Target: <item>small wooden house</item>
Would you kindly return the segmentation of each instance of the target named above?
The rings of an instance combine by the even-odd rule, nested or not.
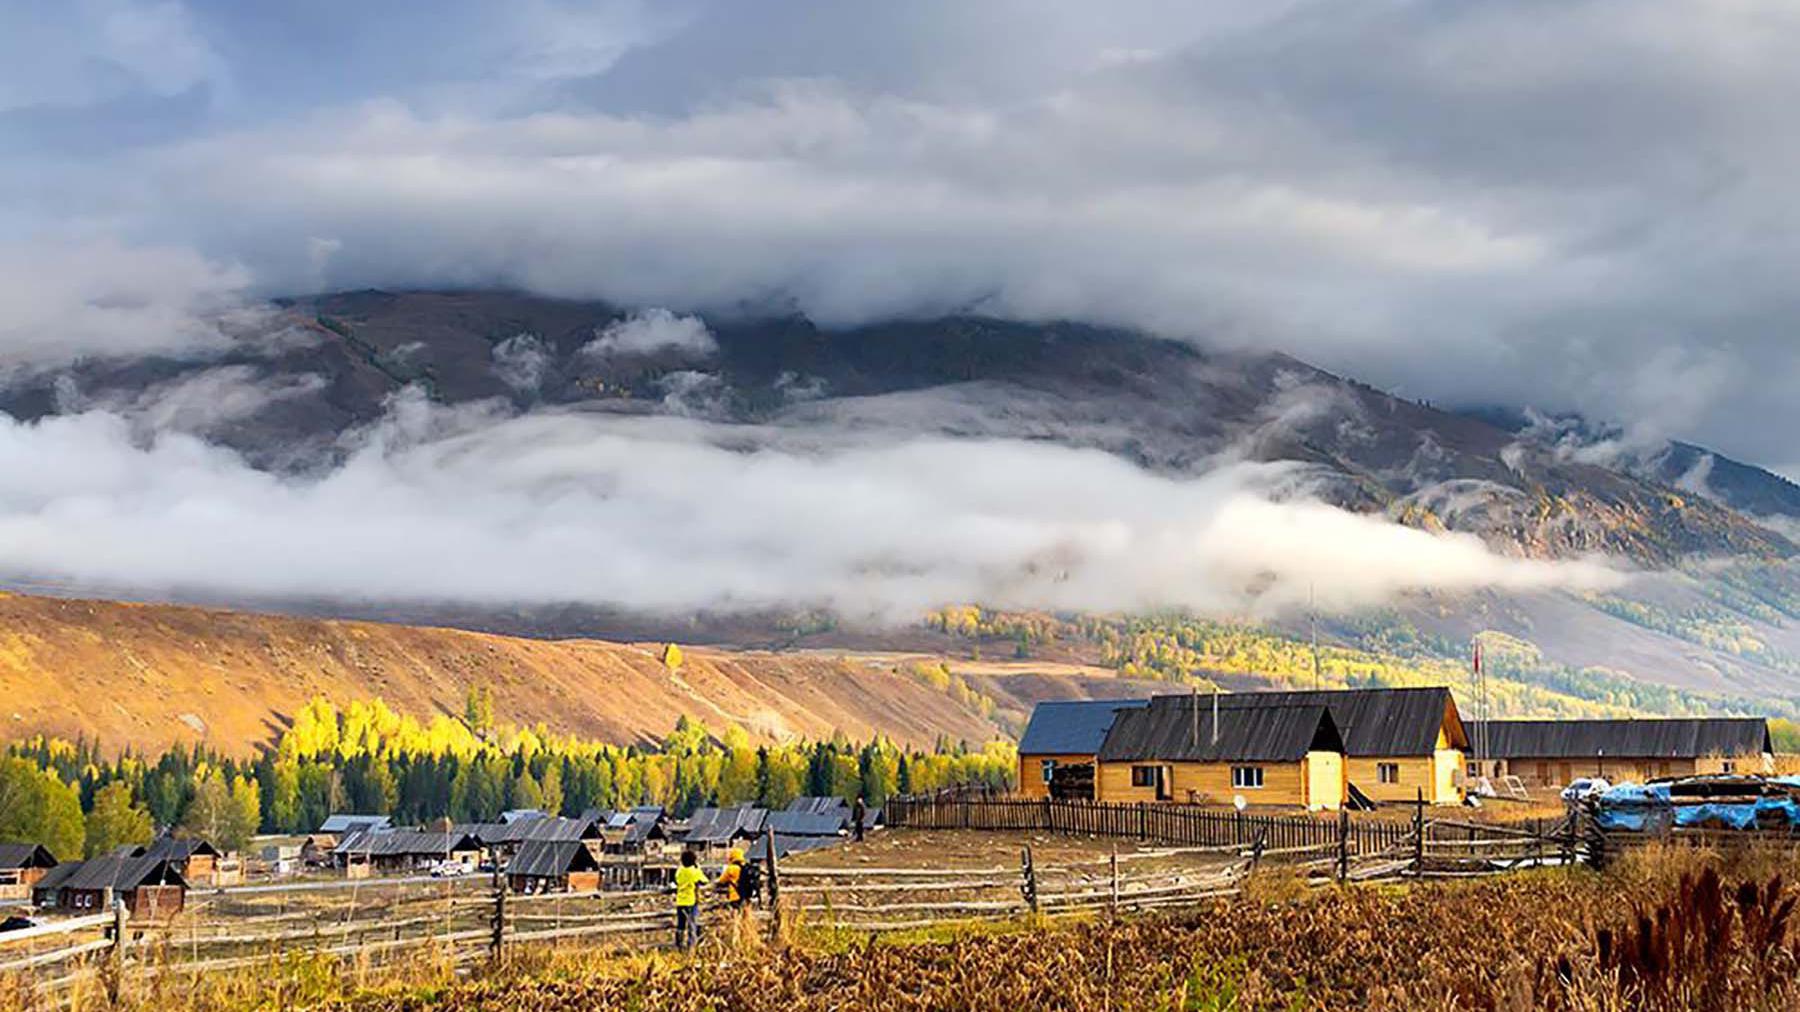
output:
[[[1347,785],[1343,739],[1328,707],[1317,704],[1233,704],[1229,696],[1174,695],[1153,697],[1145,708],[1119,710],[1097,756],[1097,799],[1107,802],[1154,802],[1231,803],[1240,796],[1249,805],[1337,809],[1345,803]]]
[[[242,861],[235,855],[225,854],[208,841],[197,837],[183,837],[161,836],[148,845],[134,848],[129,852],[136,856],[149,856],[168,860],[191,887],[205,886],[220,887],[238,884],[242,881]]]
[[[1774,771],[1773,745],[1765,718],[1638,718],[1622,719],[1471,721],[1470,725],[1470,773],[1491,778],[1517,776],[1527,787],[1562,787],[1581,777],[1599,777],[1615,782],[1643,782],[1655,778],[1715,774],[1767,774]]]
[[[1018,746],[1018,792],[1026,798],[1094,799],[1096,758],[1118,711],[1124,708],[1140,709],[1148,704],[1142,699],[1074,700],[1040,702],[1034,707]]]
[[[155,919],[173,915],[183,908],[187,883],[169,860],[157,857],[112,854],[80,862],[69,862],[56,866],[33,887],[34,903],[40,907],[81,914],[98,913],[110,909],[115,898],[123,900],[131,915],[136,918]]]
[[[0,843],[0,900],[30,900],[33,886],[58,864],[55,858],[43,845],[32,843]]]
[[[510,888],[516,893],[593,892],[600,890],[601,866],[589,849],[579,839],[532,839],[524,842],[506,865],[505,872]]]

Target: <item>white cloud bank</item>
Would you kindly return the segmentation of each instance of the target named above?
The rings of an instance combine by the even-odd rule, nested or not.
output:
[[[483,409],[447,410],[402,397],[339,468],[307,478],[278,478],[192,436],[168,432],[144,443],[122,417],[98,411],[24,424],[0,418],[0,558],[10,576],[87,584],[252,595],[520,604],[577,602],[658,611],[824,605],[854,618],[903,621],[946,601],[979,601],[996,606],[1106,610],[1177,606],[1209,611],[1259,611],[1300,604],[1315,587],[1322,607],[1365,606],[1411,590],[1594,588],[1615,584],[1620,574],[1597,563],[1502,559],[1469,536],[1434,536],[1302,499],[1271,500],[1268,490],[1291,484],[1291,468],[1237,464],[1192,481],[1159,477],[1107,454],[1007,441],[885,440],[718,425],[670,417],[630,418],[542,412],[508,418]]]

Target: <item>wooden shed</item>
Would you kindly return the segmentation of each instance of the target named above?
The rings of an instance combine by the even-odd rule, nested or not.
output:
[[[1050,797],[1087,800],[1095,799],[1095,773],[1097,756],[1118,711],[1123,708],[1140,709],[1148,704],[1143,699],[1071,700],[1041,702],[1035,705],[1018,747],[1018,793],[1028,798]]]
[[[1660,777],[1678,777],[1705,774],[1768,774],[1774,770],[1772,741],[1765,718],[1726,718],[1709,717],[1558,720],[1470,721],[1471,774],[1488,777],[1517,776],[1527,787],[1561,787],[1580,777],[1601,777],[1614,782],[1641,782]]]
[[[32,887],[57,865],[56,858],[42,845],[34,843],[0,843],[0,900],[30,900]]]
[[[600,889],[601,868],[591,851],[578,839],[532,839],[524,842],[506,865],[505,872],[510,888],[517,893],[595,892]]]
[[[135,848],[131,851],[134,855],[156,857],[168,860],[190,886],[220,887],[238,884],[242,881],[242,861],[234,854],[226,854],[205,839],[194,837],[161,836],[145,846]]]
[[[1345,803],[1346,787],[1343,738],[1327,706],[1316,704],[1233,703],[1230,696],[1154,696],[1144,708],[1119,710],[1098,755],[1096,783],[1098,799],[1107,802],[1156,802],[1231,803],[1240,796],[1249,805],[1337,809]]]

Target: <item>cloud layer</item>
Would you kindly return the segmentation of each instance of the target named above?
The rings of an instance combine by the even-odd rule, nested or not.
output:
[[[1296,475],[1282,465],[1230,465],[1192,481],[1160,478],[1104,453],[1001,440],[873,437],[726,426],[677,418],[539,412],[514,417],[493,404],[445,410],[408,394],[339,467],[307,477],[274,477],[193,436],[171,431],[141,440],[128,419],[102,410],[55,417],[30,425],[0,420],[0,472],[13,476],[0,490],[0,554],[11,577],[216,595],[511,604],[585,603],[654,611],[820,606],[856,619],[905,622],[944,602],[1100,611],[1175,606],[1213,612],[1270,612],[1301,605],[1314,593],[1326,608],[1365,606],[1411,590],[1595,588],[1616,585],[1620,574],[1593,562],[1553,563],[1495,557],[1474,537],[1430,535],[1288,495]]]
[[[0,360],[206,339],[171,311],[250,284],[266,294],[330,287],[499,284],[683,310],[798,309],[828,323],[957,310],[1128,323],[1207,342],[1277,348],[1435,402],[1520,402],[1599,415],[1656,435],[1680,434],[1773,466],[1800,464],[1784,435],[1800,422],[1790,391],[1800,373],[1789,265],[1800,253],[1799,157],[1786,112],[1800,96],[1800,11],[1776,1],[1581,0],[1500,5],[1408,2],[1199,5],[1141,0],[1097,7],[1022,2],[861,5],[726,2],[314,5],[279,12],[218,0],[95,0],[23,13],[0,49],[0,134],[15,141],[0,170],[0,226],[15,237],[0,259],[29,266],[41,244],[105,240],[99,260],[50,256],[0,322]],[[155,292],[128,328],[104,287],[135,273]]]

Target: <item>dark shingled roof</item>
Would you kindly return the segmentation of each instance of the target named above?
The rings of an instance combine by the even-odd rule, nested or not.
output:
[[[1351,757],[1430,756],[1435,752],[1438,733],[1454,703],[1448,687],[1397,688],[1233,693],[1221,697],[1222,706],[1289,705],[1326,705],[1344,740],[1344,754]],[[1460,717],[1451,721],[1450,744],[1454,749],[1467,747]],[[1210,703],[1202,696],[1203,716]]]
[[[583,843],[577,840],[528,839],[520,847],[518,851],[507,864],[505,870],[508,875],[548,878],[560,877],[574,871],[598,871],[599,865]]]
[[[728,808],[699,808],[690,817],[688,828],[682,839],[691,843],[724,844],[736,839],[753,836],[761,832],[768,814],[765,809],[746,806],[736,806]]]
[[[382,815],[336,813],[328,816],[316,832],[334,835],[340,835],[359,828],[387,828],[391,823],[390,817]]]
[[[585,818],[569,818],[557,816],[532,820],[527,823],[525,840],[538,840],[577,841],[599,836],[599,830],[593,821]]]
[[[186,885],[185,881],[166,859],[156,857],[108,855],[84,861],[60,865],[35,888],[64,888],[82,890],[129,890],[148,884]],[[50,876],[55,876],[58,880],[51,883]],[[71,868],[69,872],[63,873],[65,867]]]
[[[777,859],[784,858],[789,855],[819,849],[836,845],[840,842],[838,838],[830,836],[794,836],[776,835],[774,839]],[[767,836],[761,836],[752,842],[746,853],[746,860],[752,862],[767,860]]]
[[[784,811],[814,814],[832,814],[842,810],[847,819],[849,805],[841,798],[834,796],[802,796],[792,799]]]
[[[1098,754],[1106,763],[1145,760],[1193,762],[1296,762],[1312,750],[1343,751],[1342,738],[1328,708],[1322,705],[1232,705],[1233,696],[1218,696],[1218,717],[1215,724],[1212,696],[1154,696],[1146,708],[1120,710]],[[1200,709],[1197,734],[1195,715],[1196,704]]]
[[[764,826],[773,830],[777,836],[814,837],[836,836],[845,831],[848,825],[848,809],[840,813],[831,812],[821,813],[786,811],[768,813]]]
[[[1040,702],[1034,707],[1018,747],[1018,752],[1023,755],[1092,755],[1097,753],[1113,723],[1115,712],[1121,708],[1141,709],[1149,704],[1140,698],[1114,700],[1077,700]]]
[[[1650,718],[1642,719],[1531,720],[1471,721],[1468,725],[1470,737],[1484,757],[1529,759],[1618,757],[1623,758],[1692,758],[1754,754],[1774,751],[1765,718]]]
[[[42,844],[28,843],[0,843],[0,869],[49,868],[57,866],[57,860]]]
[[[410,830],[394,830],[386,831],[360,830],[345,836],[333,851],[339,854],[363,854],[373,857],[442,857],[456,851],[477,850],[481,843],[472,835],[458,831],[442,832]]]

